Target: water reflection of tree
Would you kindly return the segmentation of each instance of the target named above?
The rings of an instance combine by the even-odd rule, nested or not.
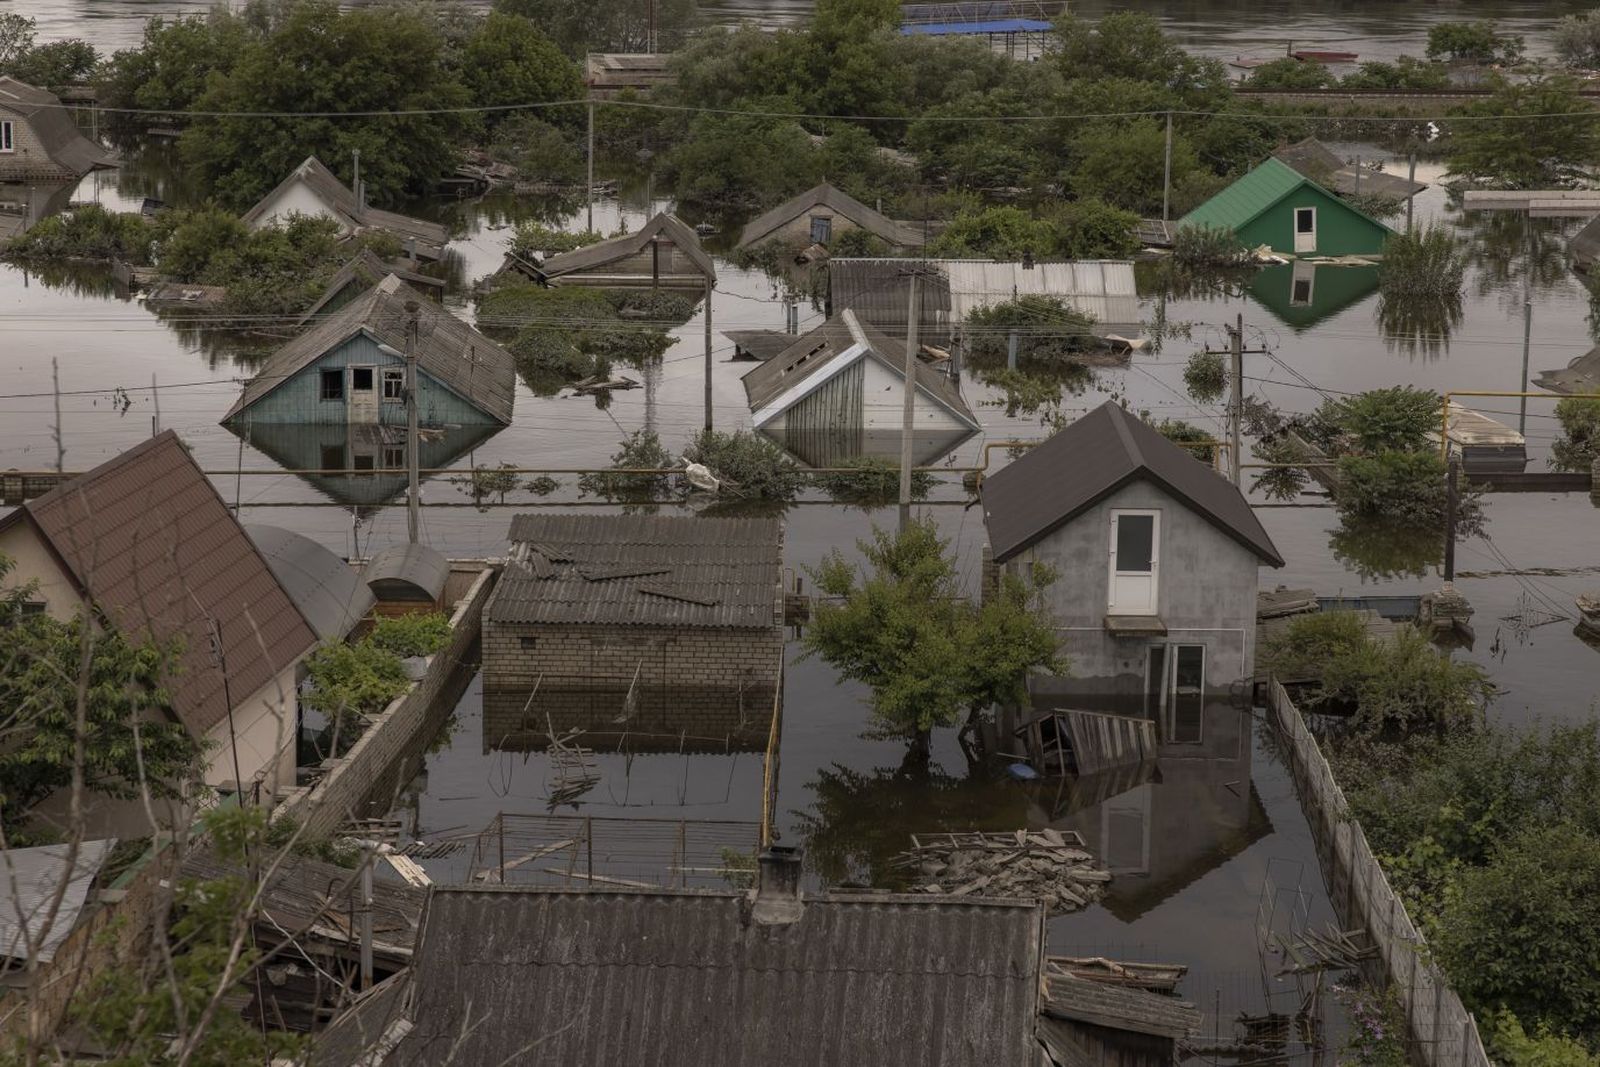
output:
[[[1422,578],[1443,560],[1444,535],[1442,530],[1403,525],[1383,521],[1346,518],[1330,535],[1329,546],[1334,558],[1352,568],[1363,580],[1387,580],[1399,578]]]
[[[909,847],[912,833],[1015,830],[1026,826],[1028,795],[1017,783],[954,777],[909,754],[902,766],[861,771],[836,764],[820,771],[808,787],[815,799],[810,809],[797,814],[808,863],[827,885],[849,883],[889,889],[905,889],[906,874],[890,866],[894,857]]]
[[[1475,288],[1479,297],[1499,293],[1507,310],[1520,309],[1525,286],[1536,294],[1546,293],[1564,282],[1567,276],[1566,244],[1560,229],[1563,220],[1534,218],[1521,211],[1488,211],[1463,215],[1458,224],[1471,233],[1467,244],[1470,265],[1475,268]]]
[[[1437,360],[1448,351],[1451,332],[1462,322],[1463,308],[1459,295],[1441,297],[1420,295],[1399,297],[1380,296],[1375,317],[1388,350],[1405,354],[1410,359]]]

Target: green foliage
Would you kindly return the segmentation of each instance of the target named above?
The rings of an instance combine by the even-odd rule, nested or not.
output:
[[[0,621],[0,707],[5,707],[11,735],[0,757],[0,822],[10,834],[38,802],[72,783],[78,701],[77,687],[87,640],[89,657],[85,712],[86,719],[84,780],[89,789],[114,798],[138,797],[142,759],[143,779],[155,797],[177,797],[197,775],[201,748],[173,712],[167,687],[175,671],[178,652],[176,645],[134,644],[114,630],[86,633],[79,622],[63,623],[42,614]],[[0,580],[12,566],[0,556]]]
[[[1077,134],[1069,144],[1070,165],[1063,179],[1078,197],[1094,197],[1139,216],[1160,215],[1166,146],[1164,124],[1151,117],[1092,124]],[[1175,135],[1172,142],[1171,175],[1176,187],[1201,167],[1194,149],[1185,136]]]
[[[1422,61],[1410,56],[1402,55],[1392,64],[1384,62],[1363,62],[1359,68],[1339,81],[1339,87],[1353,89],[1406,89],[1435,90],[1448,88],[1451,83],[1449,70],[1444,64],[1432,61]]]
[[[994,595],[981,607],[961,597],[954,560],[931,519],[912,522],[897,534],[875,528],[871,540],[857,543],[871,571],[861,575],[837,549],[810,573],[824,599],[818,601],[804,641],[808,654],[820,655],[846,679],[868,685],[874,731],[883,735],[924,740],[935,727],[948,726],[997,702],[1026,699],[1025,676],[1030,669],[1061,670],[1052,622],[1021,579],[1007,575]]]
[[[1107,15],[1095,23],[1076,17],[1063,18],[1057,26],[1058,49],[1052,58],[1065,78],[1123,79],[1164,87],[1175,95],[1175,102],[1199,107],[1214,104],[1227,95],[1229,80],[1226,69],[1218,61],[1193,57],[1164,35],[1157,20],[1146,13],[1125,11]]]
[[[1555,1033],[1547,1021],[1541,1022],[1532,1034],[1528,1033],[1512,1011],[1502,1009],[1479,1013],[1488,1049],[1495,1062],[1510,1067],[1597,1067],[1600,1057],[1593,1056],[1581,1041]]]
[[[1217,451],[1216,437],[1214,433],[1182,420],[1164,418],[1157,422],[1145,415],[1145,420],[1165,438],[1184,447],[1187,452],[1198,460],[1210,464]]]
[[[1368,643],[1369,638],[1361,617],[1354,612],[1331,611],[1305,614],[1293,617],[1285,629],[1268,638],[1262,649],[1261,662],[1264,669],[1282,679],[1291,680],[1319,677],[1324,665],[1336,658],[1357,653]]]
[[[1443,559],[1444,537],[1442,527],[1414,525],[1382,518],[1342,516],[1338,527],[1329,534],[1329,549],[1335,559],[1367,581],[1384,581],[1402,578],[1422,579]]]
[[[816,183],[822,177],[816,165],[816,149],[799,123],[744,115],[698,114],[690,123],[686,136],[659,157],[659,171],[685,202],[715,207],[752,209],[781,200]]]
[[[1173,260],[1178,264],[1191,267],[1231,267],[1243,265],[1251,261],[1251,253],[1232,230],[1219,226],[1190,224],[1179,228],[1174,235]]]
[[[1555,413],[1563,434],[1552,443],[1550,465],[1557,470],[1584,472],[1591,470],[1596,459],[1600,459],[1600,401],[1592,398],[1566,397],[1557,402]]]
[[[1014,206],[973,207],[962,211],[930,241],[929,254],[1016,260],[1027,254],[1042,259],[1116,258],[1131,255],[1139,246],[1134,232],[1138,216],[1094,198],[1048,203],[1029,212]]]
[[[1380,289],[1386,299],[1453,301],[1459,302],[1466,268],[1466,255],[1455,235],[1444,225],[1432,224],[1394,235],[1385,242],[1384,256],[1379,268]]]
[[[1380,519],[1415,528],[1442,529],[1447,501],[1445,462],[1434,452],[1385,450],[1375,454],[1342,456],[1337,460],[1340,480],[1337,502],[1342,514],[1359,519]]]
[[[652,14],[656,23],[658,51],[671,52],[681,46],[695,21],[696,5],[692,0],[526,0],[495,0],[494,11],[518,16],[539,27],[569,56],[580,61],[590,52],[640,53],[652,50],[649,34]]]
[[[30,47],[13,61],[0,66],[0,72],[31,85],[53,89],[74,85],[86,81],[95,68],[99,58],[94,46],[80,39],[73,38]]]
[[[1481,20],[1469,22],[1441,22],[1430,27],[1425,55],[1429,60],[1442,58],[1487,63],[1516,63],[1521,57],[1525,43],[1521,36],[1500,35],[1494,20]]]
[[[564,55],[559,47],[527,18],[494,10],[484,19],[465,47],[462,62],[466,87],[477,106],[491,107],[583,99],[586,91],[578,64]],[[539,112],[544,118],[574,126],[579,122],[583,108],[577,107]],[[487,119],[491,128],[498,126],[505,113],[489,113]]]
[[[624,317],[621,308],[682,309],[681,297],[657,305],[641,294],[615,294],[587,287],[544,287],[528,282],[515,282],[498,286],[479,298],[478,326],[505,343],[516,358],[519,372],[530,388],[541,395],[551,395],[572,382],[595,375],[608,376],[612,360],[639,367],[657,358],[675,341],[657,320]]]
[[[510,245],[511,251],[524,256],[539,254],[554,255],[574,250],[602,240],[604,235],[589,231],[575,232],[547,226],[536,220],[525,220],[517,224]]]
[[[1202,348],[1191,355],[1185,368],[1183,376],[1188,394],[1199,403],[1207,404],[1216,402],[1228,387],[1228,375],[1224,358],[1221,353]]]
[[[665,473],[646,474],[627,474],[603,472],[592,472],[580,476],[578,484],[582,491],[616,500],[639,502],[659,500],[671,495],[670,477]],[[662,444],[655,432],[641,429],[631,434],[612,457],[611,467],[616,470],[670,470],[682,465]]]
[[[0,71],[6,71],[30,50],[36,35],[36,25],[33,19],[13,12],[0,13]]]
[[[379,617],[366,639],[378,648],[402,658],[433,655],[448,644],[452,635],[448,616],[440,611]]]
[[[1345,1002],[1352,1027],[1338,1062],[1359,1067],[1408,1067],[1410,1060],[1407,1054],[1407,1020],[1405,1010],[1395,989],[1376,990],[1364,984],[1353,990],[1340,993],[1340,999]]]
[[[1428,433],[1439,430],[1443,399],[1435,392],[1410,386],[1396,386],[1372,390],[1348,397],[1325,401],[1318,410],[1317,418],[1346,437],[1346,447],[1365,452],[1431,450]]]
[[[193,108],[213,76],[224,77],[233,68],[254,32],[243,17],[223,7],[214,7],[208,14],[172,19],[157,15],[146,21],[141,47],[116,53],[101,70],[96,80],[102,102],[110,107],[179,112]],[[126,127],[141,128],[147,116],[129,116],[120,120],[114,111],[108,116]]]
[[[1301,89],[1316,89],[1330,86],[1337,80],[1323,64],[1315,62],[1304,62],[1291,56],[1285,56],[1263,64],[1252,71],[1245,83],[1252,89],[1292,90]]]
[[[763,436],[742,430],[729,433],[702,429],[683,450],[684,461],[705,465],[723,484],[719,492],[739,498],[784,501],[792,500],[805,482],[805,475],[791,457],[777,444]]]
[[[5,245],[5,257],[13,259],[68,259],[119,260],[136,265],[149,263],[156,230],[138,213],[113,213],[99,204],[92,203],[42,219],[28,230]]]
[[[346,715],[370,716],[378,712],[407,689],[410,683],[400,657],[368,639],[353,643],[336,642],[322,645],[307,659],[307,671],[311,686],[302,694],[302,704],[334,718]]]
[[[815,484],[837,503],[867,508],[883,507],[897,502],[899,492],[899,464],[886,457],[858,457],[837,462],[835,466],[851,469],[844,472],[817,473],[813,476]],[[925,498],[934,480],[929,472],[913,470],[911,484],[913,500]]]
[[[1061,298],[1030,294],[1017,299],[976,308],[967,315],[965,331],[968,358],[974,368],[984,370],[1005,365],[1008,357],[1009,336],[1014,332],[1018,337],[1018,368],[1027,373],[1054,376],[1050,373],[1069,363],[1082,364],[1078,357],[1100,344],[1093,333],[1094,319],[1074,308]]]
[[[585,174],[584,158],[576,137],[569,131],[526,112],[504,112],[494,129],[488,149],[492,157],[515,167],[519,180],[575,185],[583,181]],[[599,235],[588,236],[588,243],[600,239]]]
[[[1549,76],[1514,82],[1496,78],[1492,95],[1460,110],[1472,121],[1451,125],[1448,146],[1449,171],[1454,176],[1503,188],[1547,188],[1579,183],[1585,179],[1588,168],[1600,154],[1600,128],[1587,116],[1585,101],[1579,93],[1580,83],[1567,76]]]
[[[1593,69],[1600,65],[1600,11],[1591,11],[1564,16],[1557,22],[1553,35],[1553,43],[1556,53],[1566,65],[1582,69]]]

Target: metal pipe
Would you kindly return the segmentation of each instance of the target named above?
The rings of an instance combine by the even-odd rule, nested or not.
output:
[[[359,914],[360,940],[360,975],[363,990],[370,989],[374,983],[373,964],[373,890],[372,867],[376,853],[370,849],[364,849],[364,853],[361,871],[361,904]]]

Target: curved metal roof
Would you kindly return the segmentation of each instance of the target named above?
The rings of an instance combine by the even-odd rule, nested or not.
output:
[[[415,543],[392,545],[375,554],[364,569],[363,576],[369,588],[382,601],[440,601],[450,570],[448,561],[442,553],[428,546]]]
[[[251,525],[244,528],[282,587],[322,640],[342,640],[375,605],[375,598],[361,578],[347,563],[321,544],[293,531],[274,526]]]

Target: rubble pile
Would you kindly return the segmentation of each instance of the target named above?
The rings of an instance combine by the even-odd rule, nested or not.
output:
[[[897,857],[894,865],[911,870],[915,891],[935,894],[1012,898],[1035,898],[1043,901],[1052,915],[1078,910],[1099,898],[1112,875],[1096,866],[1081,837],[1072,831],[1047,830],[1004,833],[953,833],[912,836],[913,848]]]

